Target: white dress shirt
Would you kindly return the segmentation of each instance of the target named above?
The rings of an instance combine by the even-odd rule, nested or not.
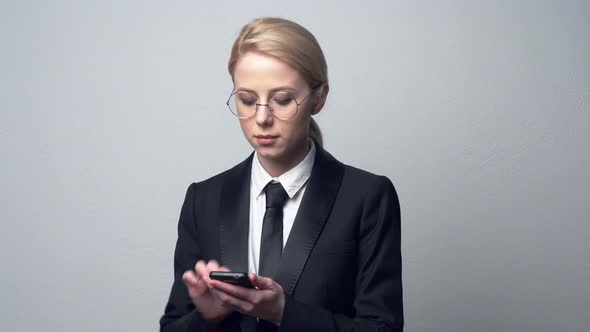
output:
[[[248,268],[249,272],[258,273],[263,219],[266,209],[266,196],[264,190],[265,186],[271,181],[280,182],[287,193],[289,197],[283,209],[283,248],[287,241],[295,219],[302,198],[305,191],[307,181],[311,173],[315,159],[315,146],[311,138],[309,141],[310,148],[305,158],[297,165],[288,171],[278,177],[271,177],[261,165],[256,152],[253,158],[251,172],[250,195],[250,213],[248,243]]]

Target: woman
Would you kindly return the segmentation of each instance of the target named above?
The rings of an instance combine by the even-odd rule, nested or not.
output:
[[[244,161],[231,169],[204,181],[189,186],[181,212],[175,254],[175,279],[165,313],[160,321],[161,331],[391,331],[403,331],[399,202],[395,190],[389,179],[341,163],[323,149],[321,133],[312,116],[321,111],[329,91],[326,62],[318,42],[310,32],[294,22],[276,18],[262,18],[246,24],[234,44],[228,66],[235,88],[226,104],[239,119],[243,133],[255,151]],[[253,289],[209,278],[212,271],[250,272],[248,276]]]

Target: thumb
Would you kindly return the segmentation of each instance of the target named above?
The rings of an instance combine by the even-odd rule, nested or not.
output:
[[[250,272],[249,276],[250,280],[255,287],[261,290],[274,288],[273,285],[274,283],[272,279],[270,278],[260,276]]]

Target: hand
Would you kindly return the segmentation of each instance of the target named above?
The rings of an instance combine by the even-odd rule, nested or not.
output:
[[[214,260],[209,261],[206,265],[204,261],[200,260],[195,264],[195,270],[188,270],[183,274],[182,279],[186,286],[190,297],[193,303],[204,319],[208,321],[217,322],[222,320],[234,310],[225,306],[219,299],[219,291],[211,288],[209,274],[212,271],[229,271],[228,268],[221,266]]]
[[[225,307],[230,308],[241,313],[269,321],[278,326],[279,326],[282,319],[285,303],[285,296],[282,287],[270,278],[263,277],[250,273],[249,276],[250,280],[257,289],[252,289],[226,283],[216,280],[211,280],[210,285],[219,292],[215,294]]]

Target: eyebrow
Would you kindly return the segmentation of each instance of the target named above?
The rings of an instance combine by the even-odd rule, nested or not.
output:
[[[284,91],[286,90],[294,92],[298,91],[294,88],[289,86],[279,86],[269,90],[269,94],[271,94],[278,91]],[[251,89],[245,88],[238,88],[234,90],[237,91],[241,91],[248,92],[253,94],[258,95],[257,92]]]

